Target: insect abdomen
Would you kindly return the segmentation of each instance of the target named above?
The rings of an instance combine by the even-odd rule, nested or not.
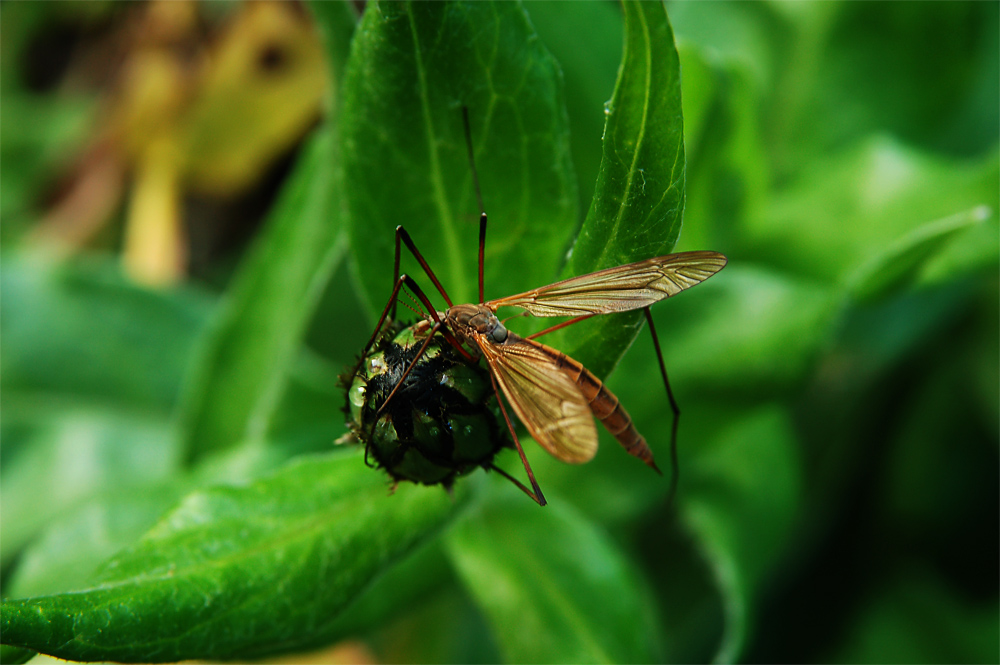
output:
[[[574,379],[581,392],[588,401],[592,413],[628,452],[659,472],[654,460],[653,454],[642,435],[636,430],[630,416],[613,393],[605,387],[603,383],[581,364],[564,354],[559,361],[565,372]]]

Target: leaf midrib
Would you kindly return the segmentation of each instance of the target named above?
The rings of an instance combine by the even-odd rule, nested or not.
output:
[[[629,167],[624,190],[614,224],[612,237],[617,237],[625,213],[627,209],[627,204],[634,182],[635,169],[644,140],[647,126],[650,101],[652,68],[649,28],[643,13],[640,9],[635,13],[640,23],[645,45],[645,80],[641,122],[631,163]],[[605,261],[610,243],[605,243],[600,252],[596,263],[592,267],[596,270],[606,267]],[[625,55],[623,59],[623,63],[628,61],[629,40],[626,38],[624,43]]]
[[[247,559],[280,549],[282,545],[286,547],[313,536],[313,534],[329,530],[330,525],[336,522],[336,517],[346,514],[358,515],[351,510],[345,510],[345,506],[358,505],[365,506],[370,505],[370,497],[366,494],[361,496],[346,497],[338,501],[326,511],[310,514],[295,522],[296,526],[282,531],[250,548],[244,548],[222,557],[194,562],[186,566],[154,574],[131,576],[125,579],[101,583],[91,588],[68,592],[59,595],[76,595],[99,591],[106,591],[125,586],[141,583],[155,583],[167,581],[173,581],[196,574],[203,570],[222,568],[242,559]]]
[[[451,276],[450,281],[451,285],[463,285],[467,283],[458,243],[454,221],[445,190],[438,151],[438,143],[432,120],[426,71],[422,56],[420,41],[412,9],[412,3],[407,3],[407,11],[413,43],[415,64],[417,69],[422,116],[430,162],[430,176],[433,192],[432,198],[437,209]]]

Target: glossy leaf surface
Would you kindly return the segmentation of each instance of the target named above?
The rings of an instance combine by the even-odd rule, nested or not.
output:
[[[613,96],[607,105],[601,166],[590,209],[574,245],[564,276],[568,277],[669,253],[679,236],[684,200],[685,161],[680,96],[680,78],[678,57],[666,11],[661,3],[632,2],[624,4],[625,20],[624,52]],[[642,313],[600,317],[545,339],[586,365],[596,376],[606,376],[635,336]]]
[[[344,84],[344,122],[341,135],[352,254],[363,296],[373,316],[381,311],[392,288],[393,234],[396,225],[403,224],[456,303],[477,301],[477,244],[479,211],[467,156],[461,109],[468,108],[477,169],[490,222],[486,247],[486,298],[518,292],[554,280],[561,262],[560,254],[577,222],[576,182],[572,171],[560,71],[535,34],[522,7],[516,3],[383,3],[370,4],[357,33]],[[432,285],[405,249],[402,271],[413,275],[440,308],[444,306]]]
[[[390,497],[384,476],[367,469],[357,453],[300,459],[273,475],[241,487],[224,487],[195,491],[135,545],[112,559],[95,578],[93,586],[84,591],[3,602],[2,626],[5,643],[28,647],[68,659],[165,662],[197,657],[248,657],[322,643],[338,614],[376,574],[446,522],[457,506],[442,489],[403,485]]]

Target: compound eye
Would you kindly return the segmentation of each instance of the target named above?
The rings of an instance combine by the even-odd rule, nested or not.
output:
[[[490,335],[494,342],[501,343],[507,339],[508,333],[507,329],[500,323],[498,323],[491,332]]]

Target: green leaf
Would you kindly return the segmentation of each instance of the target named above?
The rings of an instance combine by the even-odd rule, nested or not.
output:
[[[663,351],[670,377],[684,393],[739,396],[760,399],[768,395],[781,395],[799,385],[808,375],[816,358],[832,335],[840,313],[841,303],[836,290],[826,285],[786,275],[757,265],[730,265],[724,272],[698,288],[698,298],[688,293],[653,313],[662,340],[669,340]],[[651,344],[642,340],[639,346],[649,354],[639,353],[635,362],[628,356],[623,362],[621,377],[642,376],[653,382],[658,374]],[[639,365],[644,356],[652,371],[644,371]]]
[[[448,534],[449,553],[464,583],[488,617],[506,662],[572,662],[585,663],[658,662],[661,648],[651,606],[647,602],[643,581],[609,538],[568,507],[565,501],[552,501],[543,511],[510,487],[467,517]]]
[[[995,271],[1000,261],[1000,248],[992,241],[1000,236],[1000,221],[994,213],[985,223],[972,225],[944,247],[921,268],[917,282],[921,286],[941,284],[977,273],[988,274],[990,270]]]
[[[899,398],[899,412],[887,449],[879,495],[880,511],[889,516],[897,532],[904,534],[903,543],[921,542],[910,554],[935,563],[949,561],[951,569],[993,563],[989,548],[984,547],[981,525],[990,522],[996,514],[995,507],[981,499],[996,491],[997,423],[998,350],[995,341],[999,311],[995,292],[968,303],[967,308],[974,311],[979,324],[948,328],[936,338],[950,350],[946,356],[930,357],[925,354],[909,361],[927,368],[925,374],[915,378]],[[867,452],[864,440],[858,443]],[[988,394],[979,393],[986,386]]]
[[[1000,138],[1000,109],[995,101],[1000,93],[1000,63],[997,58],[999,36],[993,28],[1000,17],[996,5],[975,3],[889,6],[880,4],[800,3],[774,3],[775,7],[804,6],[813,11],[786,12],[794,26],[797,39],[806,49],[788,55],[811,61],[803,76],[792,80],[780,91],[796,98],[795,113],[775,118],[777,132],[788,135],[778,140],[797,146],[810,162],[831,147],[872,132],[888,132],[911,145],[937,152],[970,155],[978,154]],[[820,35],[810,33],[815,13],[828,13],[833,18]]]
[[[625,34],[623,59],[611,101],[607,104],[602,163],[591,206],[575,244],[564,275],[577,275],[671,252],[679,234],[684,203],[685,158],[682,122],[679,62],[671,28],[662,2],[624,2]],[[577,358],[599,377],[607,374],[634,338],[642,319],[641,311],[597,318],[546,338],[546,342]]]
[[[371,633],[366,642],[372,646],[376,662],[449,663],[501,663],[502,659],[485,618],[462,588],[456,584],[450,584],[402,617]]]
[[[772,198],[770,205],[748,224],[746,252],[759,259],[795,272],[833,281],[845,281],[862,265],[874,259],[893,243],[924,224],[985,205],[995,212],[1000,206],[1000,196],[995,185],[1000,177],[1000,151],[992,150],[980,158],[963,160],[946,159],[914,150],[889,137],[875,136],[827,160],[812,163],[795,181]]]
[[[181,482],[169,483],[163,482],[95,498],[64,518],[49,524],[41,535],[32,542],[19,557],[11,579],[5,584],[4,595],[9,598],[25,598],[83,589],[98,568],[114,554],[137,541],[183,495]]]
[[[770,176],[770,155],[766,149],[758,104],[761,92],[749,66],[744,61],[720,60],[707,50],[689,42],[680,46],[684,108],[685,140],[688,167],[685,212],[685,230],[677,249],[691,250],[723,248],[731,253],[743,240],[741,233],[749,218],[759,214],[767,199]]]
[[[6,665],[17,665],[27,662],[36,656],[36,652],[26,649],[22,649],[5,645],[0,645],[0,661]]]
[[[435,539],[392,566],[372,582],[355,601],[342,612],[331,629],[339,638],[346,638],[374,630],[385,625],[387,621],[437,594],[442,588],[454,583],[454,577],[442,543],[442,539]]]
[[[581,214],[585,213],[590,204],[602,159],[603,108],[613,91],[622,48],[624,18],[620,7],[610,2],[576,2],[570,12],[562,0],[533,0],[525,6],[540,36],[559,64],[564,76],[573,161],[578,180]],[[580,35],[586,35],[587,48],[580,48]]]
[[[108,562],[88,590],[3,602],[1,630],[4,643],[26,647],[65,659],[164,662],[195,658],[246,658],[316,646],[331,639],[338,615],[375,576],[444,524],[461,505],[439,488],[404,484],[390,496],[385,476],[366,468],[359,453],[302,457],[272,475],[245,486],[208,489],[192,493],[137,543]]]
[[[754,613],[765,580],[778,556],[789,541],[802,493],[802,479],[792,424],[785,408],[775,405],[752,409],[740,414],[731,410],[725,413],[687,412],[692,429],[713,433],[695,438],[705,444],[686,457],[683,467],[685,478],[680,497],[682,519],[698,542],[711,568],[723,601],[725,625],[715,662],[737,661],[747,641],[753,633]]]
[[[363,300],[373,317],[382,310],[392,288],[393,228],[403,223],[456,304],[477,300],[477,222],[479,213],[464,138],[461,108],[468,107],[477,169],[491,223],[486,246],[485,289],[488,298],[526,290],[552,281],[560,266],[561,254],[577,221],[577,191],[571,163],[566,116],[558,67],[540,42],[520,4],[503,2],[427,3],[369,3],[356,36],[344,83],[344,118],[341,137],[352,253]],[[433,287],[411,258],[405,257],[401,269],[414,275],[432,297]]]
[[[220,484],[234,485],[245,484],[273,470],[287,460],[287,452],[270,442],[255,442],[209,457],[190,473],[175,472],[176,465],[167,465],[143,452],[144,466],[140,468],[132,458],[137,457],[134,450],[112,451],[112,455],[91,455],[84,459],[66,457],[71,466],[78,468],[99,468],[102,461],[111,471],[119,471],[121,477],[113,477],[96,486],[90,497],[83,495],[62,507],[70,509],[46,525],[42,531],[20,554],[9,578],[5,582],[3,596],[17,598],[45,595],[87,588],[96,571],[115,554],[138,541],[181,498],[195,489]],[[42,510],[36,510],[29,514],[38,522],[49,516],[45,497],[26,492]],[[132,435],[142,434],[142,429],[123,418],[121,426],[131,426]],[[138,445],[126,436],[122,442],[141,449],[149,443]],[[12,495],[9,505],[18,506],[19,495]],[[48,491],[50,497],[58,492]]]
[[[272,417],[270,445],[279,445],[286,450],[300,452],[324,452],[330,449],[331,443],[347,431],[344,409],[346,402],[346,397],[341,378],[351,356],[347,356],[339,363],[334,363],[304,348],[288,369],[287,383],[283,392],[281,401]],[[352,346],[351,354],[357,354],[367,339],[367,333],[365,339]]]
[[[979,207],[922,225],[892,243],[879,254],[874,256],[857,270],[848,280],[848,289],[855,300],[863,301],[886,297],[890,292],[901,288],[917,279],[926,265],[932,261],[946,245],[949,240],[994,216],[993,212],[986,206]]]
[[[92,260],[57,265],[36,254],[5,255],[0,273],[4,296],[0,302],[0,335],[4,340],[0,353],[0,375],[5,396],[15,391],[65,396],[75,395],[90,401],[105,401],[165,414],[170,411],[176,399],[184,368],[197,336],[207,318],[211,301],[203,294],[191,288],[162,293],[134,285],[122,276],[118,267],[109,262]]]
[[[5,248],[13,247],[9,226],[11,222],[36,222],[38,199],[42,197],[54,173],[66,168],[67,157],[79,152],[92,127],[97,107],[95,100],[85,97],[60,98],[58,102],[49,97],[14,91],[4,93],[4,105],[0,112],[0,155],[7,166],[0,175],[0,189],[3,195],[0,208],[5,224],[0,232]]]
[[[343,243],[337,243],[339,226],[335,207],[330,204],[333,175],[334,147],[332,126],[328,124],[312,139],[270,217],[267,228],[238,273],[210,331],[204,339],[186,388],[181,416],[187,454],[191,460],[247,439],[263,438],[267,433],[286,380],[286,375],[323,287],[343,254]]]
[[[859,611],[853,615],[847,634],[834,653],[822,658],[830,662],[964,663],[994,662],[1000,659],[1000,607],[994,602],[982,604],[968,602],[928,571],[908,569],[891,575],[861,603]]]
[[[774,42],[787,38],[787,34],[774,24],[772,7],[767,3],[718,3],[710,5],[700,3],[674,2],[670,6],[671,20],[679,40],[697,45],[697,47],[713,54],[713,59],[719,62],[749,68],[755,82],[766,89],[770,89],[776,75],[777,63]]]
[[[107,494],[163,479],[178,468],[178,442],[169,420],[187,358],[209,313],[211,301],[202,293],[187,288],[161,293],[126,282],[115,264],[94,260],[55,265],[39,255],[23,254],[5,257],[2,269],[3,298],[0,302],[0,359],[3,393],[3,457],[0,526],[4,533],[0,554],[5,565],[47,522],[98,493]]]
[[[808,377],[833,334],[841,312],[841,302],[834,288],[782,275],[757,266],[732,265],[698,289],[698,297],[686,292],[653,312],[671,385],[681,410],[677,442],[682,456],[696,452],[704,435],[699,433],[688,412],[710,402],[720,409],[720,421],[739,419],[742,408],[737,405],[784,397],[796,391]],[[644,468],[602,429],[599,449],[595,459],[585,465],[565,465],[531,445],[526,451],[543,491],[553,488],[590,517],[606,524],[626,524],[665,500],[670,482]],[[605,384],[616,395],[659,460],[668,460],[673,418],[650,336],[643,332]],[[687,483],[687,467],[681,462],[681,491]]]
[[[4,455],[0,487],[0,528],[3,532],[2,559],[5,565],[46,523],[98,494],[128,495],[134,488],[164,480],[179,468],[179,453],[174,432],[165,418],[113,408],[102,408],[64,400],[45,400],[12,393],[5,394],[3,427]]]
[[[308,5],[314,16],[323,41],[329,72],[333,80],[333,85],[329,86],[329,108],[334,109],[338,103],[340,82],[343,76],[350,50],[350,45],[357,23],[357,17],[350,3],[345,0],[311,0]]]

